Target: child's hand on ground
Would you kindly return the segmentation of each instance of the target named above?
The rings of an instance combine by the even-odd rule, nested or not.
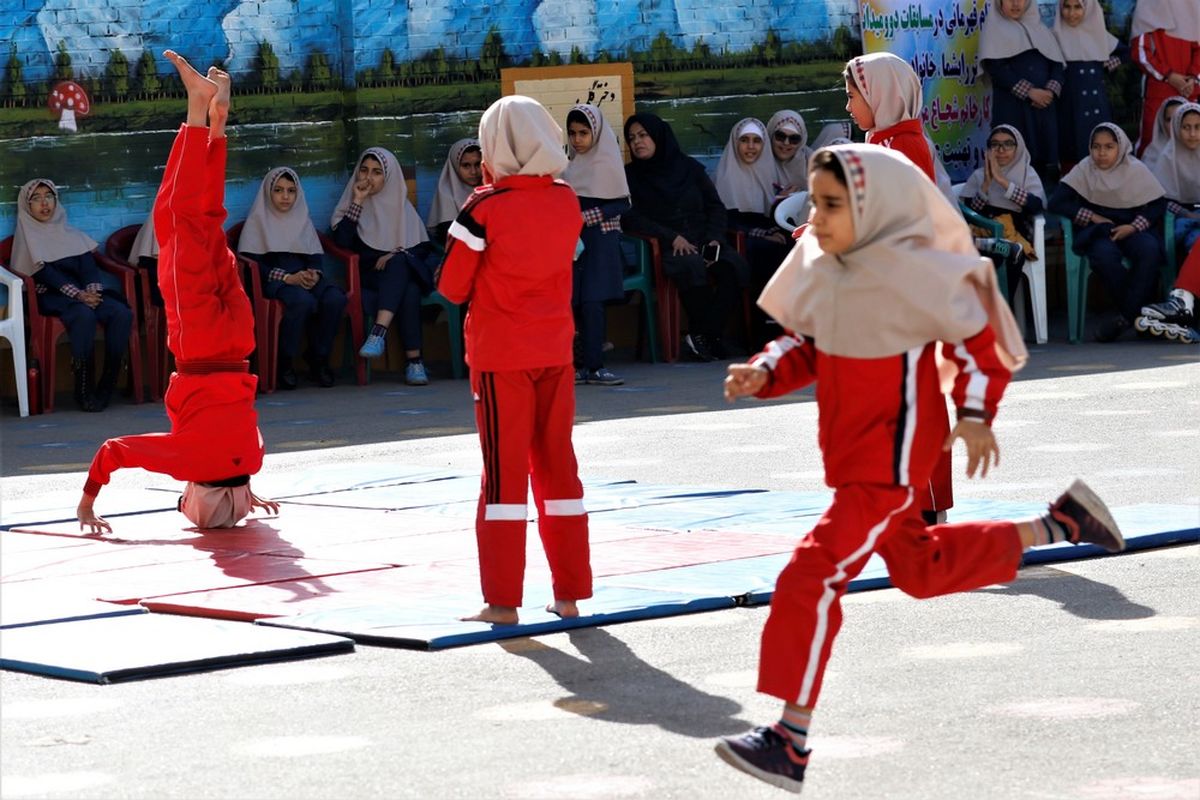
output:
[[[279,506],[278,502],[261,498],[251,492],[251,511],[260,508],[273,515],[278,515],[279,511]]]
[[[768,372],[765,368],[750,364],[730,364],[727,369],[727,376],[724,381],[724,396],[727,401],[732,402],[739,397],[752,396],[758,393],[766,384],[768,377]]]
[[[969,478],[973,478],[977,470],[982,466],[980,477],[987,477],[990,465],[999,465],[999,449],[992,430],[985,422],[971,419],[963,419],[958,421],[943,445],[943,451],[950,451],[956,439],[962,439],[966,445],[968,457],[967,474]]]
[[[112,532],[112,527],[108,522],[94,513],[94,498],[84,494],[77,508],[77,514],[81,531],[87,529],[87,534],[96,535]]]

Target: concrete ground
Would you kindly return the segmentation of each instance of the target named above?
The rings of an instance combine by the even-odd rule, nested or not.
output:
[[[713,739],[777,718],[778,702],[754,693],[757,642],[767,610],[742,608],[429,653],[360,646],[354,654],[100,687],[0,672],[0,796],[86,798],[322,798],[334,796],[448,798],[764,798],[784,795],[722,764],[712,752]],[[1189,546],[1027,569],[1014,584],[924,602],[888,590],[851,595],[812,731],[813,758],[804,795],[813,798],[1192,800],[1200,796],[1197,758],[1200,546]],[[1200,507],[1200,348],[1135,342],[1112,345],[1042,345],[1011,388],[996,426],[1004,461],[989,479],[957,482],[960,497],[1048,501],[1079,474],[1112,504],[1171,503]],[[640,365],[619,359],[610,365],[629,380],[624,388],[579,387],[576,446],[585,476],[728,487],[820,489],[821,475],[811,390],[785,400],[726,405],[719,396],[723,365]],[[419,390],[380,375],[369,387],[310,388],[263,398],[260,408],[270,475],[334,463],[383,460],[474,471],[480,465],[466,382],[442,380]],[[4,415],[1,493],[5,500],[75,497],[92,450],[105,435],[165,428],[161,407],[121,405],[99,416],[65,411],[27,421]],[[123,487],[172,486],[170,480],[135,472],[113,481]]]

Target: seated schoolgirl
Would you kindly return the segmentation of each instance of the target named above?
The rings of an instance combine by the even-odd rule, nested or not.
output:
[[[1057,123],[1059,135],[1059,156],[1067,169],[1088,155],[1090,130],[1097,124],[1114,120],[1104,77],[1118,68],[1127,50],[1107,29],[1103,12],[1099,0],[1058,0],[1057,14],[1052,30],[1065,59],[1064,80],[1057,107]]]
[[[1151,141],[1144,149],[1141,159],[1146,166],[1153,169],[1166,147],[1171,137],[1171,127],[1174,116],[1180,106],[1188,101],[1181,96],[1172,96],[1163,101],[1156,115]]]
[[[775,113],[767,123],[766,131],[775,165],[781,174],[774,195],[786,195],[807,189],[808,173],[808,162],[812,152],[807,143],[807,128],[803,118],[796,110],[784,109]]]
[[[1050,211],[1066,218],[1073,227],[1075,253],[1088,256],[1090,269],[1099,276],[1118,311],[1117,315],[1103,323],[1095,332],[1096,341],[1113,342],[1130,328],[1143,307],[1152,300],[1156,280],[1165,255],[1162,244],[1161,223],[1167,205],[1163,188],[1148,168],[1132,155],[1132,146],[1124,132],[1114,123],[1102,123],[1092,130],[1090,156],[1080,162],[1065,176],[1053,192],[1048,203]],[[1122,263],[1123,257],[1129,261],[1129,270]]]
[[[1175,238],[1178,253],[1187,253],[1200,239],[1200,104],[1190,102],[1179,106],[1172,122],[1170,138],[1162,154],[1151,169],[1163,187],[1168,201],[1168,210],[1175,215],[1174,229],[1170,232]]]
[[[366,359],[383,355],[387,330],[394,318],[399,317],[406,361],[405,382],[410,385],[428,385],[428,378],[422,357],[421,300],[434,289],[434,272],[438,259],[428,240],[424,225],[407,198],[405,178],[394,154],[384,148],[372,147],[360,154],[355,173],[348,182],[332,216],[333,237],[339,246],[357,253],[364,296],[364,309],[370,312],[368,293],[377,299],[374,324],[358,354]]]
[[[75,401],[82,411],[99,412],[108,406],[127,351],[132,325],[132,312],[121,292],[105,286],[93,252],[98,244],[81,231],[67,224],[65,208],[58,201],[59,189],[49,179],[34,179],[21,187],[17,205],[17,220],[12,249],[12,267],[15,272],[32,277],[36,287],[38,309],[44,315],[60,318],[70,340]],[[104,328],[105,366],[98,380],[94,379],[93,348],[97,324]]]
[[[347,301],[346,293],[324,275],[322,269],[323,248],[309,214],[307,202],[297,173],[288,167],[278,167],[267,173],[255,198],[239,239],[238,250],[256,261],[260,269],[264,296],[282,301],[284,310],[279,332],[277,386],[287,390],[295,389],[299,383],[293,366],[305,329],[309,331],[308,363],[312,380],[322,387],[334,386],[335,377],[328,360]]]
[[[629,191],[619,142],[598,108],[587,104],[577,104],[568,112],[566,124],[571,160],[561,177],[576,191],[581,207],[584,225],[580,238],[584,249],[574,261],[573,286],[573,306],[579,338],[579,362],[576,366],[575,382],[612,386],[623,384],[624,380],[604,366],[603,355],[606,327],[605,302],[623,298],[623,265],[620,248],[621,215],[630,209]]]
[[[777,226],[771,216],[772,205],[781,183],[795,190],[795,178],[778,167],[776,160],[767,156],[765,150],[766,131],[760,120],[746,117],[734,125],[718,165],[715,184],[722,201],[729,213],[729,228],[743,232],[746,238],[746,255],[751,271],[751,291],[757,296],[791,249],[791,237]],[[749,345],[755,350],[777,336],[780,331],[767,329],[768,318],[756,307],[755,322]],[[792,119],[785,118],[784,125]]]
[[[625,166],[633,208],[621,218],[623,229],[657,239],[662,247],[663,272],[676,284],[689,327],[682,343],[686,357],[711,362],[724,353],[721,338],[741,300],[744,287],[748,284],[749,266],[726,240],[727,212],[716,189],[699,161],[683,153],[669,124],[654,114],[640,113],[627,118],[623,129],[633,159]]]
[[[991,0],[991,7],[980,31],[978,56],[980,69],[988,75],[992,84],[992,119],[995,124],[1009,124],[1018,129],[1026,141],[1034,168],[1044,175],[1057,175],[1059,171],[1059,145],[1057,104],[1062,91],[1066,61],[1057,39],[1043,23],[1035,0]]]
[[[452,144],[439,177],[436,193],[426,221],[430,239],[441,247],[445,246],[447,233],[463,204],[473,191],[483,183],[481,147],[479,141],[473,138],[463,138]]]

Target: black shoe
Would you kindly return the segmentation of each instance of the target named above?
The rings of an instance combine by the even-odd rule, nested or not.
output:
[[[721,738],[715,748],[717,755],[733,767],[769,784],[793,793],[799,793],[803,788],[803,781],[811,750],[797,753],[788,739],[773,727],[760,727],[741,736]]]
[[[683,337],[683,351],[685,356],[692,360],[702,362],[712,362],[716,359],[712,352],[710,345],[706,338],[703,334],[688,334]]]
[[[1125,549],[1124,539],[1107,506],[1083,481],[1077,479],[1050,507],[1050,515],[1068,530],[1068,540],[1074,544],[1089,543],[1095,544],[1112,553],[1120,552]]]
[[[74,380],[74,397],[77,407],[81,410],[87,412],[95,411],[94,387],[92,381],[94,368],[91,358],[85,359],[72,359],[71,363]]]
[[[96,385],[93,396],[92,411],[101,411],[107,408],[111,401],[117,381],[123,366],[123,359],[118,359],[112,364],[106,356],[105,367]]]
[[[314,380],[321,388],[328,388],[334,386],[336,382],[336,375],[330,366],[326,364],[316,368],[313,375]]]
[[[285,363],[279,369],[277,377],[277,388],[290,391],[296,389],[298,385],[298,379],[293,367],[289,364]]]
[[[1118,315],[1101,324],[1095,331],[1094,336],[1095,341],[1102,343],[1108,343],[1116,341],[1131,327],[1131,323],[1122,316]]]

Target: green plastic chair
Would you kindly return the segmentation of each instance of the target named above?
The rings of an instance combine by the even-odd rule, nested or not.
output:
[[[635,272],[626,272],[623,281],[623,288],[626,293],[636,292],[641,294],[641,302],[643,313],[638,339],[638,356],[640,354],[643,335],[648,342],[651,363],[659,363],[660,357],[656,300],[653,282],[653,258],[649,243],[643,239],[622,234],[622,243],[631,245],[635,256],[634,262]]]
[[[988,231],[992,238],[1003,239],[1004,235],[1003,225],[994,219],[984,216],[971,209],[967,204],[960,202],[959,207],[965,219],[969,225]],[[1007,274],[1007,269],[996,270],[999,288],[1003,296],[1008,297]]]

